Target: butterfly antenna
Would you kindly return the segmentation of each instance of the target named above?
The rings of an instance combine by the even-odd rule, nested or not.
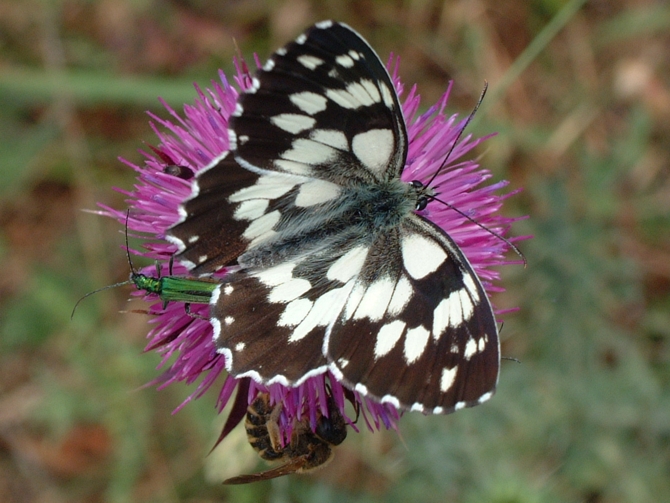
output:
[[[457,136],[441,165],[435,172],[428,182],[424,187],[430,187],[440,172],[446,165],[446,163],[465,130],[477,112],[486,94],[488,87],[488,82],[484,80],[484,86],[477,102],[475,106],[467,118],[464,125],[459,131]],[[426,195],[429,199],[437,201],[441,203],[460,214],[462,216],[487,232],[503,241],[521,258],[525,268],[527,265],[527,261],[520,249],[509,240],[484,226],[463,212],[447,202],[440,199],[433,195]]]
[[[466,119],[465,123],[458,133],[458,134],[451,147],[439,168],[435,172],[431,178],[428,183],[425,184],[426,187],[430,187],[435,179],[441,171],[445,166],[462,135],[469,124],[474,117],[484,99],[486,93],[488,88],[488,83],[485,79],[484,83],[484,87],[476,104],[474,108]]]
[[[508,239],[483,225],[475,220],[471,217],[451,204],[435,196],[426,196],[433,200],[438,201],[459,214],[474,224],[502,241],[506,244],[520,257],[523,262],[524,268],[527,266],[527,261],[524,255],[518,247]]]
[[[86,298],[90,296],[105,290],[125,285],[131,284],[133,282],[131,280],[127,280],[122,282],[117,283],[100,288],[90,292],[81,297],[76,303],[72,311],[71,316],[71,321],[73,318],[76,310],[79,304]],[[126,214],[125,229],[125,241],[126,247],[127,257],[131,272],[131,277],[135,277],[137,273],[134,269],[130,256],[129,250],[128,229],[129,209]]]

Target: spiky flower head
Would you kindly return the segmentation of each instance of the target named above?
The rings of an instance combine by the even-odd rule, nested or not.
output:
[[[151,113],[151,126],[158,138],[158,146],[142,152],[145,159],[142,166],[120,159],[137,173],[137,183],[132,191],[118,190],[126,195],[130,211],[115,209],[102,205],[99,213],[115,218],[131,231],[146,238],[142,251],[130,250],[135,254],[154,259],[165,271],[177,247],[165,240],[167,230],[179,220],[179,207],[191,194],[191,186],[198,172],[228,149],[228,122],[240,94],[251,86],[251,77],[244,60],[237,60],[233,85],[223,73],[204,91],[196,86],[197,97],[193,105],[185,105],[181,115],[163,101],[170,118],[164,119]],[[489,293],[501,289],[493,285],[499,275],[493,267],[507,263],[503,256],[509,244],[501,238],[515,219],[505,218],[499,212],[504,199],[512,194],[499,195],[508,182],[484,185],[492,174],[464,156],[486,138],[459,137],[466,120],[445,113],[451,85],[436,104],[419,114],[420,98],[414,85],[401,102],[409,138],[407,163],[402,175],[403,180],[428,182],[439,169],[439,174],[432,182],[440,197],[451,205],[431,204],[422,214],[446,231],[461,248]],[[162,387],[180,381],[195,385],[194,391],[179,408],[209,389],[226,368],[225,356],[217,352],[208,318],[208,305],[191,304],[187,310],[182,302],[165,303],[152,294],[138,291],[150,304],[151,324],[146,351],[157,350],[162,356],[163,375],[155,381]],[[276,384],[265,386],[247,378],[239,379],[228,374],[218,392],[217,406],[220,412],[228,402],[233,402],[232,411],[222,433],[221,439],[242,419],[247,406],[260,393],[269,392],[271,403],[282,403],[280,428],[286,443],[291,438],[291,426],[308,418],[313,430],[319,417],[328,414],[328,399],[332,398],[345,417],[345,402],[349,401],[360,410],[368,429],[395,428],[401,413],[390,404],[377,403],[343,387],[330,372],[308,379],[296,388]],[[189,276],[186,268],[176,262],[169,273],[174,276]],[[394,64],[393,80],[399,96],[405,95]],[[157,270],[150,266],[139,272],[156,277]],[[217,277],[227,274],[223,269]]]

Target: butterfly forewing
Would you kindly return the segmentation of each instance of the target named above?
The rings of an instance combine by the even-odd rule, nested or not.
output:
[[[225,278],[212,297],[211,315],[217,349],[226,356],[227,369],[234,375],[251,377],[259,382],[296,386],[308,377],[330,370],[347,386],[375,400],[426,413],[446,413],[487,400],[495,388],[500,363],[497,330],[490,303],[474,271],[455,243],[439,228],[415,213],[421,188],[399,180],[407,153],[407,134],[400,104],[388,73],[374,51],[356,32],[341,24],[324,21],[276,52],[252,80],[252,87],[242,94],[229,126],[231,150],[197,175],[192,196],[181,206],[181,221],[170,230],[169,237],[178,247],[178,256],[195,274],[208,274],[227,266],[239,266]]]
[[[243,201],[231,201],[230,197],[257,183],[260,176],[240,166],[229,153],[226,153],[199,173],[193,187],[193,196],[180,206],[181,221],[169,230],[167,239],[176,244],[178,248],[176,258],[183,262],[194,274],[198,275],[211,273],[226,266],[236,264],[238,256],[247,249],[251,240],[245,233],[256,214],[248,215],[240,207]],[[258,201],[257,205],[264,204]]]
[[[231,145],[236,145],[235,154],[239,162],[246,167],[270,170],[323,179],[344,186],[372,180],[389,179],[399,176],[404,164],[407,143],[406,132],[398,99],[389,75],[376,54],[364,40],[349,28],[335,23],[323,23],[314,27],[274,54],[255,78],[252,90],[244,94],[231,120]]]

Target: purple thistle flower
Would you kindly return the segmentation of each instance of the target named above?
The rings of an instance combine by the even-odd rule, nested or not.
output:
[[[228,148],[228,120],[234,110],[240,92],[251,87],[251,77],[245,61],[236,61],[235,85],[230,84],[221,71],[220,80],[204,91],[196,86],[197,96],[194,105],[184,105],[183,117],[162,101],[172,119],[166,120],[151,113],[151,126],[160,141],[158,146],[142,152],[145,158],[143,166],[120,159],[137,173],[137,183],[132,191],[118,190],[128,197],[129,213],[102,205],[98,213],[115,218],[134,232],[147,239],[143,251],[131,250],[133,254],[151,258],[166,267],[176,248],[165,240],[166,231],[179,220],[178,206],[191,195],[191,185],[195,175]],[[493,266],[512,263],[502,258],[509,244],[493,234],[504,235],[512,222],[519,219],[504,218],[498,213],[505,198],[515,193],[497,194],[508,182],[483,185],[492,175],[472,160],[463,160],[464,156],[486,138],[474,139],[469,135],[460,139],[432,184],[440,198],[482,225],[477,225],[448,206],[433,202],[422,214],[446,231],[459,245],[489,292],[502,290],[492,284],[499,277]],[[138,291],[134,295],[143,296],[153,304],[149,311],[153,315],[146,350],[157,350],[163,357],[160,367],[168,367],[156,381],[161,388],[175,382],[198,383],[194,391],[177,410],[193,399],[201,396],[225,370],[225,357],[216,350],[208,317],[209,305],[190,305],[190,316],[180,302],[171,302],[165,307],[155,296]],[[328,397],[331,396],[345,417],[345,401],[349,401],[360,410],[368,429],[395,428],[401,413],[390,404],[379,404],[345,388],[329,372],[308,379],[298,387],[290,388],[277,384],[267,386],[228,375],[219,391],[217,406],[220,411],[232,400],[233,408],[220,440],[242,419],[247,407],[261,391],[270,393],[272,403],[283,403],[280,426],[285,442],[289,442],[294,421],[308,418],[314,430],[319,414],[328,415]],[[428,182],[442,164],[465,124],[465,119],[444,115],[451,84],[439,101],[422,114],[418,112],[420,100],[415,87],[411,88],[402,105],[409,138],[407,163],[401,179]],[[403,86],[398,76],[396,63],[392,78],[399,96],[403,94]],[[174,264],[170,275],[188,277],[188,271],[179,264]],[[154,266],[138,271],[149,276],[158,276]],[[227,273],[224,269],[214,276],[222,278]]]

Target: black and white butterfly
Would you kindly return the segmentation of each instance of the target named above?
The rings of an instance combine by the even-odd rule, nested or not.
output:
[[[233,268],[212,295],[211,316],[216,346],[225,357],[230,374],[268,384],[299,385],[308,378],[329,371],[346,386],[371,399],[400,408],[431,413],[447,413],[483,402],[492,396],[498,379],[500,354],[497,327],[488,297],[464,254],[445,232],[419,214],[434,193],[419,182],[400,181],[408,150],[408,138],[401,107],[390,76],[375,52],[360,35],[344,24],[328,21],[319,23],[276,52],[253,78],[251,88],[241,95],[229,124],[230,149],[197,174],[191,197],[180,207],[181,220],[170,229],[168,239],[179,247],[176,256],[196,275],[208,275],[227,267]]]

